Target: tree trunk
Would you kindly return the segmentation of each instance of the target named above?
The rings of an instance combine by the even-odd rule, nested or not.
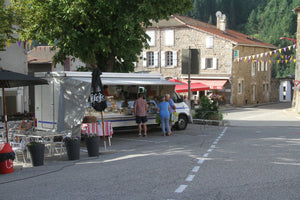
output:
[[[107,61],[106,66],[106,71],[109,72],[114,72],[114,59],[115,61],[114,56],[115,55],[111,54],[110,53],[109,58]]]

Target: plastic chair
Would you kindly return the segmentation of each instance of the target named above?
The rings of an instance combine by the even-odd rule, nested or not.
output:
[[[17,162],[21,162],[20,161],[18,157],[20,155],[22,156],[24,164],[25,162],[26,164],[26,142],[27,141],[23,140],[20,142],[9,142],[12,147],[13,151],[14,151],[16,156],[15,157]]]

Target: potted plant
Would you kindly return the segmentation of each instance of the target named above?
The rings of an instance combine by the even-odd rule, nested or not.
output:
[[[80,144],[81,140],[80,137],[76,136],[74,137],[65,137],[63,140],[65,144],[67,152],[68,158],[70,160],[79,160],[80,158]]]
[[[83,133],[83,135],[86,141],[86,145],[88,153],[88,156],[91,157],[95,156],[99,156],[100,139],[100,135],[99,137],[96,133]]]
[[[30,153],[32,164],[34,166],[39,166],[44,164],[44,158],[45,144],[39,142],[31,141],[28,144],[27,142],[27,147]]]

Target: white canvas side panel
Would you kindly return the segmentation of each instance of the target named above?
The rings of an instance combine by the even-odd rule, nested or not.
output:
[[[35,86],[35,115],[37,119],[37,128],[40,129],[53,129],[56,123],[54,120],[54,98],[53,94],[54,90],[54,82],[50,80],[49,85],[43,85]]]

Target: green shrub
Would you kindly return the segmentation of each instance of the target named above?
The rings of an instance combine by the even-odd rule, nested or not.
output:
[[[204,96],[200,97],[199,108],[195,109],[195,114],[194,118],[199,119],[217,120],[222,120],[223,118],[223,114],[219,111],[219,107],[217,101],[211,101],[208,97]]]

